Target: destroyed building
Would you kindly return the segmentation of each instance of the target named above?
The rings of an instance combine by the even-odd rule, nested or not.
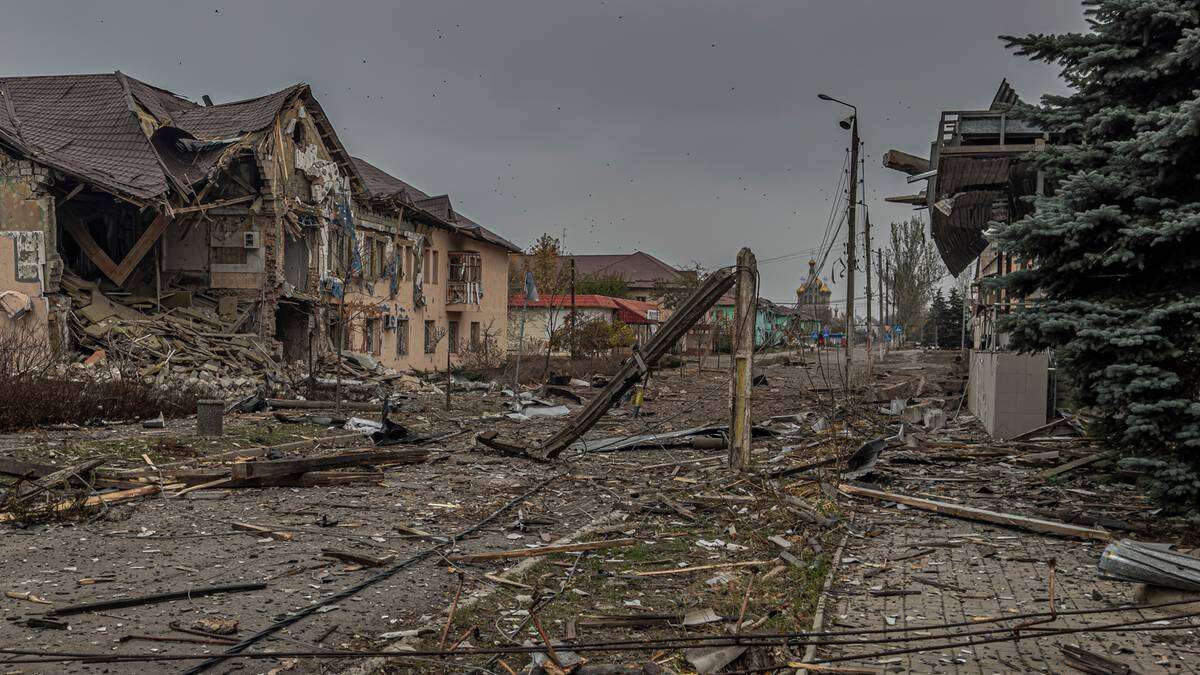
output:
[[[886,198],[888,202],[909,204],[928,209],[932,238],[950,273],[957,276],[973,266],[971,292],[971,369],[968,398],[970,408],[994,436],[1008,438],[1044,424],[1054,405],[1048,354],[1021,354],[1007,350],[1007,336],[997,328],[1004,315],[1036,298],[1014,297],[986,282],[1034,263],[1007,255],[988,239],[989,223],[1011,223],[1025,216],[1033,206],[1026,197],[1045,193],[1045,179],[1028,155],[1046,149],[1049,133],[1029,126],[1010,113],[1019,98],[1006,79],[1000,85],[990,106],[984,110],[948,110],[941,112],[928,159],[893,149],[884,155],[883,166],[908,174],[910,183],[926,182],[926,188],[916,194]]]
[[[196,103],[118,72],[105,74],[0,78],[0,298],[4,306],[0,327],[40,335],[56,353],[101,348],[118,336],[128,338],[129,353],[149,354],[158,364],[149,370],[215,368],[212,357],[243,357],[260,366],[309,359],[333,349],[340,330],[344,349],[371,352],[396,369],[437,367],[458,332],[472,336],[506,320],[506,255],[515,246],[453,211],[447,197],[431,198],[413,189],[393,190],[378,169],[352,159],[307,84],[298,84],[265,96],[226,104]],[[430,331],[445,337],[439,346],[409,349],[406,329]],[[371,169],[368,183],[359,169]],[[200,353],[178,353],[189,346]]]

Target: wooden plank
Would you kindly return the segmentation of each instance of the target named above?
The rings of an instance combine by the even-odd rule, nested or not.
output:
[[[358,452],[347,453],[325,457],[243,462],[232,465],[232,477],[237,480],[299,474],[325,469],[371,464],[392,463],[417,463],[425,460],[430,453],[426,450],[395,450],[391,451]]]
[[[618,539],[560,545],[551,545],[531,548],[470,554],[449,557],[449,560],[457,562],[473,562],[503,559],[536,557],[556,553],[587,551],[629,546],[637,543],[638,539],[632,538]]]
[[[52,473],[62,468],[55,465],[30,462],[11,457],[4,456],[0,456],[0,474],[21,477],[39,478]]]
[[[271,408],[280,409],[306,409],[333,410],[338,408],[338,403],[334,401],[306,400],[267,399],[267,403]],[[364,412],[380,412],[382,408],[381,404],[364,403],[347,401],[341,404],[341,409],[345,411]]]
[[[686,335],[687,331],[704,316],[705,312],[733,286],[736,276],[736,268],[725,268],[712,272],[699,289],[678,308],[661,328],[646,344],[641,354],[641,359],[647,367],[653,366],[673,346]],[[642,368],[636,356],[627,359],[605,388],[592,398],[582,410],[569,420],[568,424],[542,446],[544,456],[549,459],[555,458],[587,431],[643,377]]]
[[[884,501],[903,504],[920,509],[954,517],[1014,527],[1031,531],[1052,535],[1101,541],[1110,541],[1111,534],[1102,530],[1075,526],[1064,523],[993,511],[957,504],[953,504],[881,491],[842,482],[837,489],[847,495],[868,497]]]
[[[370,442],[365,436],[358,432],[349,434],[343,434],[307,439],[269,446],[261,446],[224,451],[191,459],[159,464],[157,468],[161,470],[232,459],[239,457],[253,457],[264,456],[273,451],[287,451],[301,449],[318,448],[326,444],[340,444],[348,441],[359,442]],[[120,473],[126,477],[134,477],[152,475],[158,473],[147,468],[143,468]]]
[[[1045,479],[1051,478],[1074,470],[1098,461],[1104,457],[1104,453],[1095,453],[1077,459],[1073,461],[1048,469],[1040,473],[1039,477]]]

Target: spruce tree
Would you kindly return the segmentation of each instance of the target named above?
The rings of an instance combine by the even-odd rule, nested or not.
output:
[[[1015,313],[1008,324],[1014,347],[1024,350],[1054,349],[1062,376],[1069,378],[1081,406],[1098,416],[1091,430],[1123,458],[1123,464],[1149,471],[1153,490],[1164,502],[1200,513],[1200,3],[1195,0],[1090,0],[1083,3],[1091,31],[1081,34],[1001,36],[1019,55],[1059,65],[1070,94],[1043,97],[1040,106],[1023,106],[1016,111],[1027,121],[1054,134],[1049,148],[1033,159],[1044,171],[1053,196],[1035,198],[1033,214],[997,228],[1000,247],[1037,265],[1007,276],[1003,283],[1015,292],[1043,294],[1029,309]]]
[[[962,342],[963,308],[962,303],[962,295],[956,286],[951,288],[946,305],[946,310],[941,332],[942,338],[940,347],[951,349],[960,349]]]
[[[940,347],[944,337],[943,332],[947,307],[941,289],[937,288],[931,301],[925,324],[922,333],[922,341],[927,344]]]

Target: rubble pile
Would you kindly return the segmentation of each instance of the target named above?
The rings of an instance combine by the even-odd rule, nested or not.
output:
[[[249,308],[236,313],[240,318],[227,323],[215,310],[216,303],[206,302],[190,293],[175,292],[165,296],[160,311],[153,311],[159,306],[155,298],[126,293],[105,293],[94,283],[66,274],[61,286],[71,299],[73,307],[71,330],[81,347],[92,350],[92,355],[84,360],[84,366],[107,366],[114,377],[121,377],[117,366],[132,366],[140,377],[154,379],[157,383],[188,386],[207,391],[213,395],[252,392],[260,383],[260,373],[278,372],[278,366],[261,338],[256,335],[237,332]]]
[[[239,398],[261,391],[269,395],[287,397],[300,396],[308,392],[309,364],[300,362],[289,364],[280,361],[275,345],[255,334],[239,332],[252,311],[252,303],[231,298],[212,299],[186,291],[164,292],[161,304],[154,298],[125,292],[102,291],[97,284],[67,273],[61,283],[73,306],[71,331],[80,347],[92,353],[73,367],[95,369],[106,377],[139,376],[163,385],[187,387],[217,398]],[[370,355],[346,350],[340,357],[342,394],[349,400],[377,400],[384,386],[412,391],[428,391],[431,387],[416,377],[398,374]],[[339,356],[324,352],[313,365],[317,373],[311,390],[321,394],[332,393],[338,385]]]

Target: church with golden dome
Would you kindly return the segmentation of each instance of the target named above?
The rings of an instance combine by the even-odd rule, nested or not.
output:
[[[808,262],[809,270],[806,279],[797,290],[797,308],[803,316],[819,322],[823,325],[828,325],[832,320],[831,299],[831,290],[824,281],[819,278],[816,268],[817,262],[811,258]]]

